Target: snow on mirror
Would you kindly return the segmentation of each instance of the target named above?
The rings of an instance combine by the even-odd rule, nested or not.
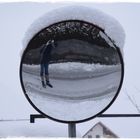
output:
[[[69,20],[67,21],[59,22],[52,25],[43,29],[32,38],[29,43],[23,55],[22,60],[22,75],[21,77],[23,85],[24,90],[27,97],[31,104],[41,113],[45,115],[50,118],[60,121],[68,122],[71,121],[76,122],[85,120],[91,118],[104,111],[108,107],[118,94],[120,86],[122,75],[122,67],[121,58],[120,54],[109,37],[105,34],[103,30],[92,24],[87,22],[75,20]]]

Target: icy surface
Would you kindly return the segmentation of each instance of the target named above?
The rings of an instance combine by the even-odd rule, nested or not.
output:
[[[101,111],[108,105],[115,95],[117,90],[120,83],[121,74],[120,65],[115,66],[108,66],[96,64],[92,64],[72,63],[69,62],[67,63],[51,64],[49,71],[53,74],[50,77],[50,81],[54,87],[52,88],[46,87],[48,88],[43,88],[41,85],[38,66],[23,65],[23,71],[22,75],[25,88],[27,94],[35,106],[43,112],[48,115],[52,117],[60,120],[71,121],[76,121],[85,119],[91,117],[95,115]],[[78,76],[74,79],[70,76],[74,74]],[[98,74],[93,76],[96,70]],[[54,76],[60,74],[58,78]],[[83,74],[88,77],[82,77]],[[80,108],[80,112],[78,111]],[[68,71],[69,68],[69,73]]]
[[[123,29],[119,22],[115,20],[115,19],[104,13],[100,11],[99,10],[84,6],[72,5],[70,6],[66,6],[59,8],[54,9],[50,11],[49,11],[41,17],[32,23],[26,33],[23,42],[23,47],[24,47],[22,51],[23,52],[29,42],[33,37],[33,36],[44,28],[57,22],[63,21],[66,20],[81,20],[86,21],[90,23],[92,23],[98,26],[104,30],[107,35],[111,38],[116,45],[122,49],[122,48],[124,45],[125,38],[125,34]]]

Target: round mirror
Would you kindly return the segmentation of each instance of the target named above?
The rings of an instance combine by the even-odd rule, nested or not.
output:
[[[114,44],[112,40],[105,34],[103,30],[96,26],[90,23],[84,21],[74,20],[68,20],[66,21],[59,22],[43,29],[32,38],[29,43],[24,52],[22,57],[20,71],[21,81],[22,87],[27,98],[32,105],[37,111],[46,116],[57,121],[64,122],[81,122],[92,118],[104,112],[113,102],[117,96],[121,87],[122,82],[123,78],[123,63],[121,54],[118,47]]]

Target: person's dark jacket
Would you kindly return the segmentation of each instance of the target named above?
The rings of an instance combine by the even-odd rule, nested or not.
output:
[[[49,63],[51,58],[51,54],[52,48],[53,47],[52,44],[47,44],[49,45],[43,44],[42,49],[41,47],[40,54],[41,56],[40,59],[41,57],[40,62],[42,64]]]

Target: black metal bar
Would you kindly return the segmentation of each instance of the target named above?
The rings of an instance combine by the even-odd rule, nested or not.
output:
[[[76,124],[74,123],[69,123],[68,125],[68,129],[69,137],[71,138],[75,138],[76,136]]]
[[[30,115],[30,123],[34,123],[35,121],[34,115]]]
[[[115,118],[120,117],[140,117],[140,114],[101,114],[98,116],[96,117],[103,118],[109,118],[110,117],[114,118],[117,117]],[[31,114],[30,117],[30,123],[34,123],[35,121],[35,119],[39,118],[39,119],[43,118],[47,118],[46,117],[40,114]]]
[[[30,117],[30,123],[34,123],[35,121],[35,119],[40,118],[46,118],[46,117],[40,114],[31,114]]]

